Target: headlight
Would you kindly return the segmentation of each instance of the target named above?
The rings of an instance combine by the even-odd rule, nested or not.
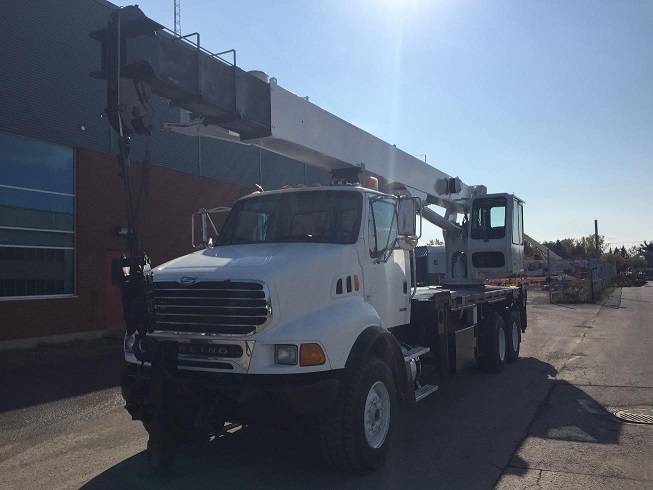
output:
[[[157,341],[150,337],[145,336],[137,339],[133,346],[134,354],[137,360],[141,362],[152,362],[154,358],[158,353],[159,346]]]
[[[297,364],[297,345],[275,345],[275,363],[280,364],[293,365]]]
[[[133,353],[133,348],[135,341],[135,334],[131,334],[133,335],[126,335],[124,341],[124,351],[127,353]]]

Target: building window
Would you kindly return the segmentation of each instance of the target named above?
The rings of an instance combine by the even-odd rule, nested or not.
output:
[[[69,295],[75,292],[74,275],[74,154],[72,149],[26,138],[0,133],[0,298],[9,298],[54,295]]]

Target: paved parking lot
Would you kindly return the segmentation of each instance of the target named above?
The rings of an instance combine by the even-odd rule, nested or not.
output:
[[[151,477],[145,453],[147,437],[139,422],[130,421],[117,386],[121,347],[90,358],[66,360],[12,370],[4,366],[0,375],[4,393],[11,394],[0,408],[0,488],[315,488],[394,488],[407,487],[442,488],[653,488],[650,456],[653,452],[653,425],[625,423],[614,417],[614,410],[633,408],[653,408],[653,326],[653,287],[626,288],[605,305],[549,305],[539,292],[533,292],[529,309],[529,328],[523,338],[522,358],[495,376],[472,369],[448,380],[437,393],[414,407],[403,407],[399,416],[392,451],[386,465],[374,474],[358,479],[336,473],[324,463],[318,442],[308,427],[287,430],[244,427],[201,447],[182,447],[177,462],[177,475],[167,481]]]

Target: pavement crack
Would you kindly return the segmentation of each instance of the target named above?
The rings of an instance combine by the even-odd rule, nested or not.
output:
[[[498,469],[503,473],[505,470],[507,466],[505,467],[503,467],[492,462],[488,460],[486,460],[487,463],[494,467]]]
[[[647,389],[653,389],[653,386],[646,386],[624,385],[597,384],[590,383],[574,383],[574,386],[581,387],[593,387],[616,388],[623,388],[642,389],[646,390]],[[555,380],[555,384],[568,384],[568,381],[562,380]]]
[[[634,482],[653,482],[653,480],[646,478],[641,479],[611,474],[607,474],[586,472],[562,470],[556,470],[541,468],[533,468],[529,468],[529,470],[541,472],[538,476],[537,482],[539,482],[545,473],[551,473],[571,475],[579,475],[593,477],[609,478]]]

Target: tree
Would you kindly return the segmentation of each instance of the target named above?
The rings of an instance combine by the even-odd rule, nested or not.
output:
[[[647,267],[653,267],[653,240],[648,244],[646,240],[637,247],[637,251],[638,255],[642,256],[646,262]]]
[[[637,269],[647,267],[648,264],[644,257],[640,256],[634,256],[629,259],[630,268],[631,266],[633,269]]]
[[[561,240],[557,240],[554,242],[545,242],[542,244],[556,254],[565,259],[570,258],[570,252],[567,247],[573,244],[573,239],[565,239]]]
[[[544,245],[553,252],[565,259],[585,259],[596,258],[596,253],[595,238],[593,234],[579,238],[567,238],[553,242],[544,242]],[[599,250],[602,255],[607,253],[605,249],[607,245],[603,235],[599,235]]]
[[[629,261],[624,257],[623,257],[618,249],[615,249],[615,251],[604,254],[601,259],[611,264],[615,264],[616,272],[619,273],[627,271],[630,265]]]
[[[437,239],[432,239],[426,244],[430,246],[436,246],[445,244],[440,240],[436,238]]]
[[[583,256],[578,258],[588,259],[597,257],[596,248],[595,235],[592,234],[581,238],[577,240],[576,244],[577,246],[578,254]],[[598,236],[599,253],[599,257],[605,254],[605,238],[603,234]]]

